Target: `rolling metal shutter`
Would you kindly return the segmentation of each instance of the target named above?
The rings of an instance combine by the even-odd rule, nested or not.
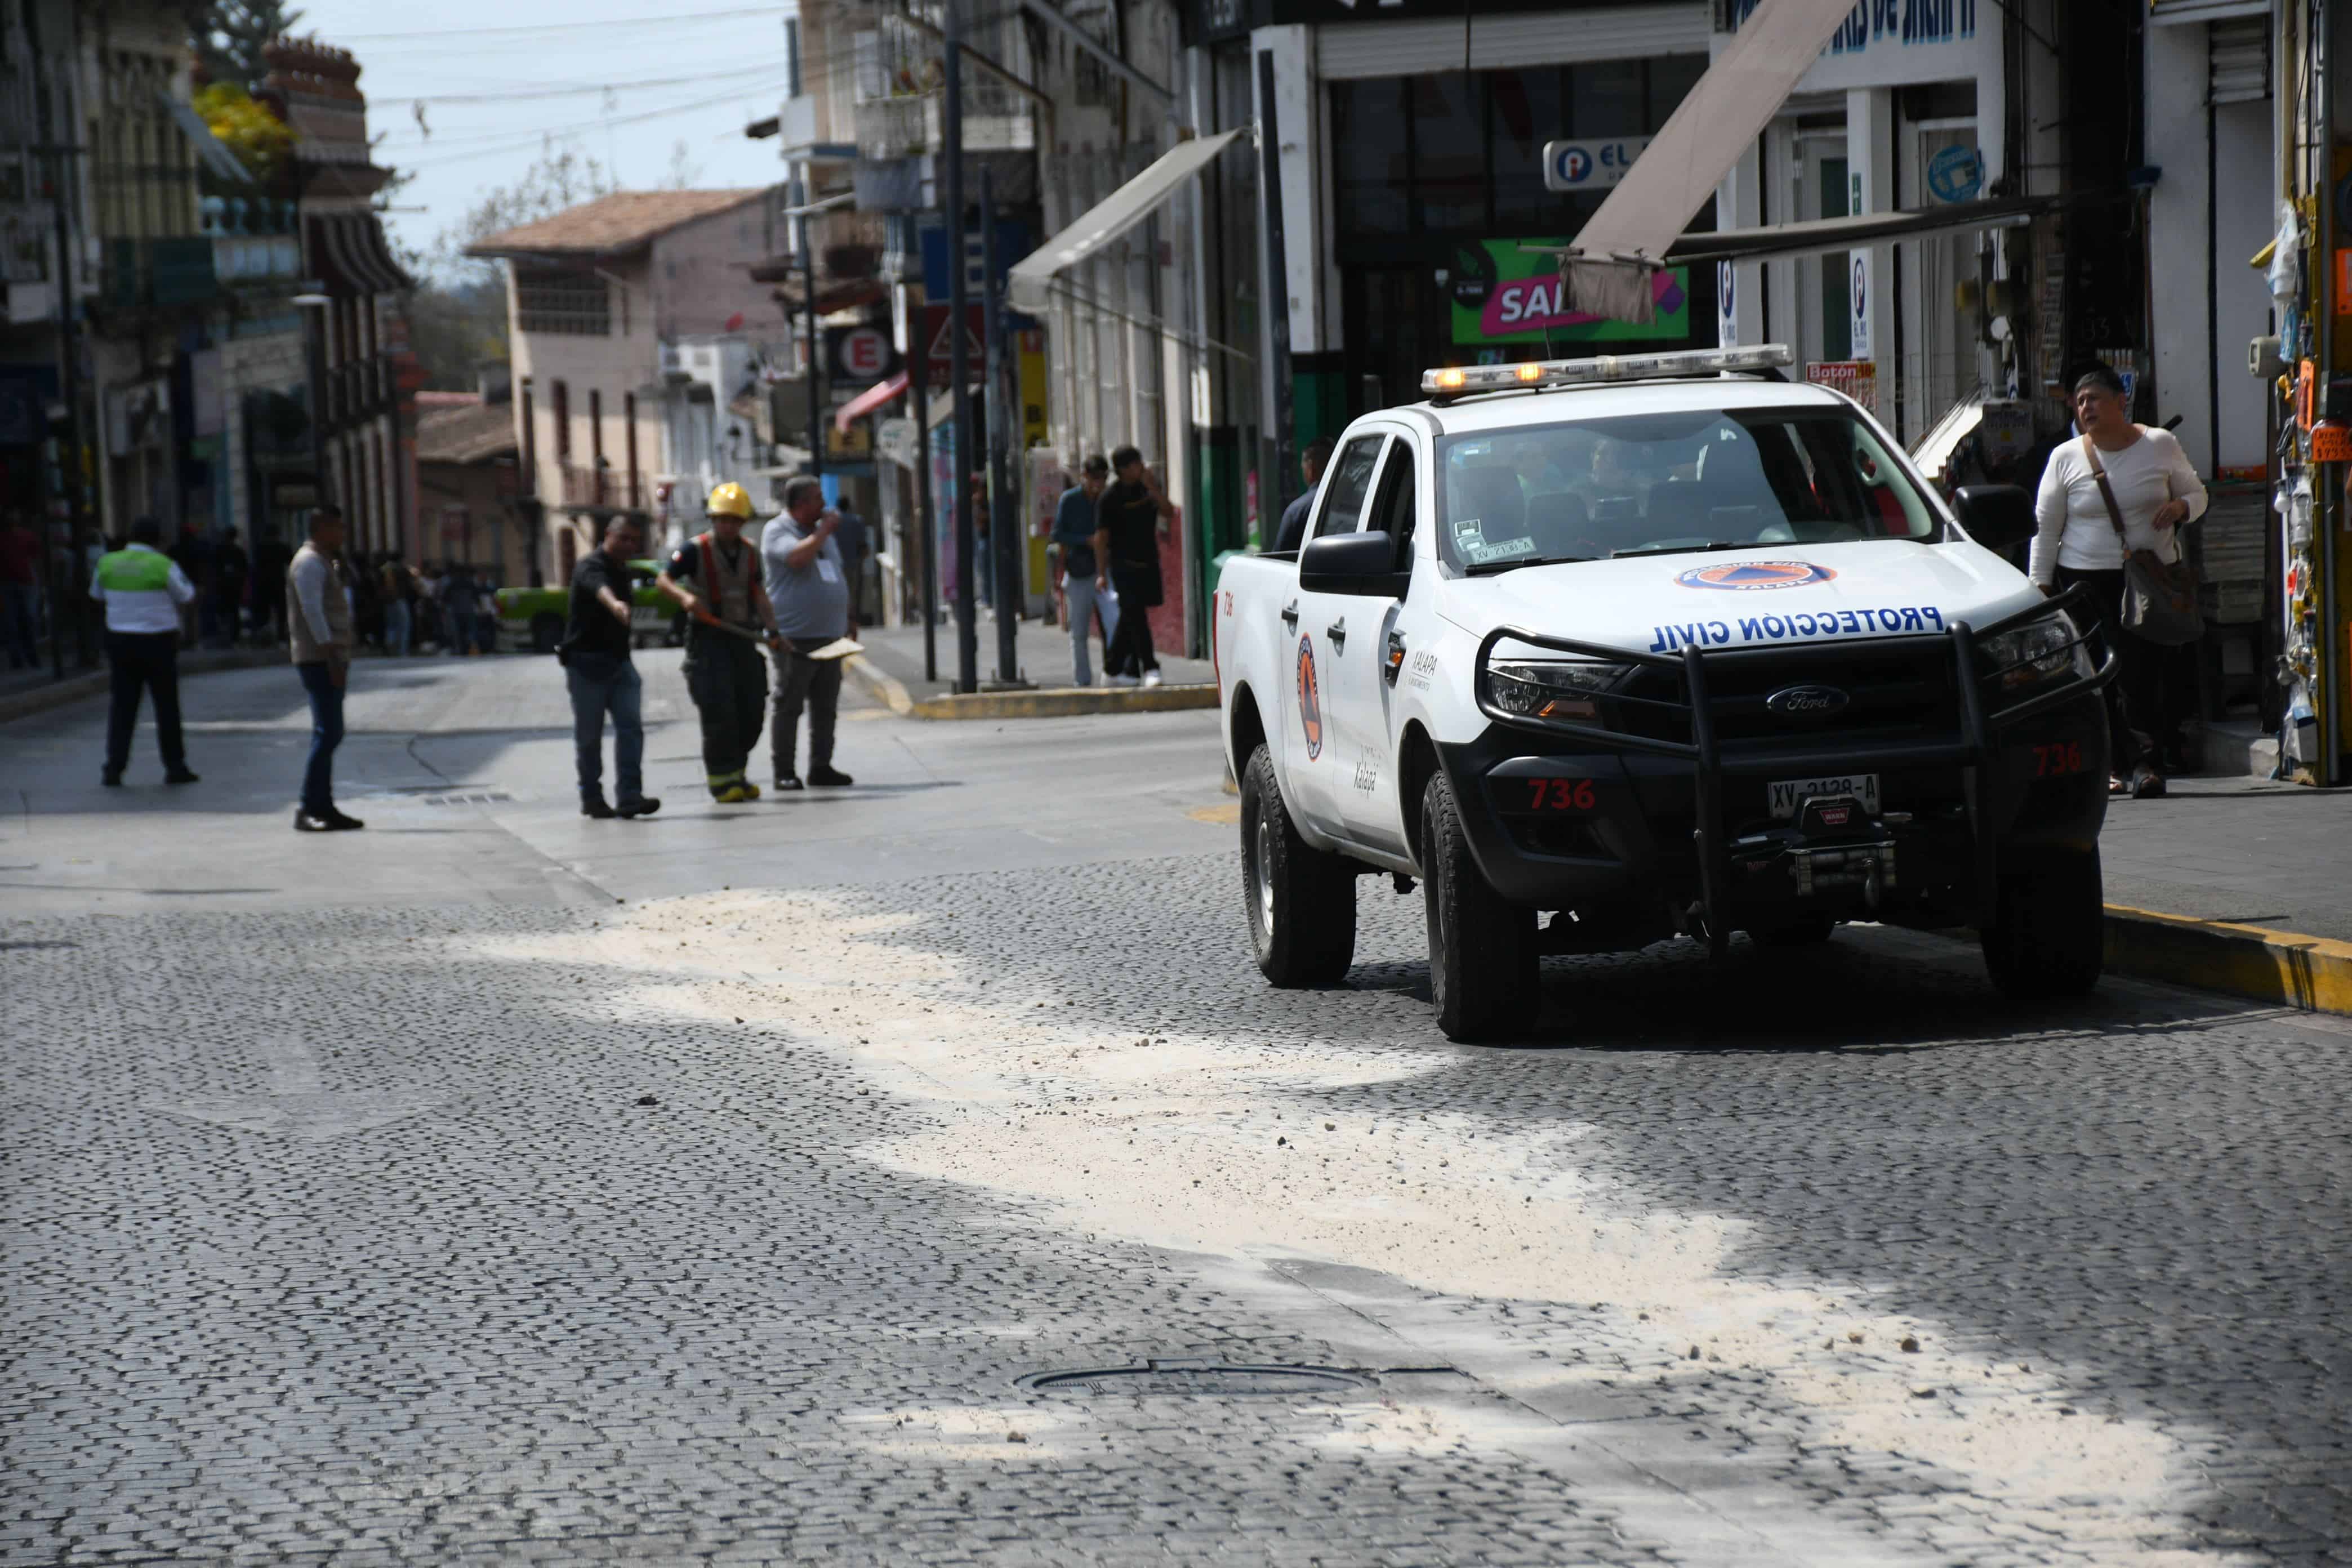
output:
[[[1469,68],[1482,70],[1678,54],[1707,54],[1711,10],[1705,0],[1684,0],[1678,4],[1622,6],[1559,13],[1471,17],[1466,26]],[[1330,24],[1316,28],[1317,72],[1326,80],[1419,75],[1435,69],[1460,68],[1465,48],[1465,21],[1456,17],[1427,20]]]

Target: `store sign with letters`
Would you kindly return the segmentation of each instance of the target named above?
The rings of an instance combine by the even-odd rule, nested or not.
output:
[[[1652,279],[1655,320],[1648,326],[1612,321],[1568,308],[1556,255],[1522,247],[1561,247],[1569,242],[1559,239],[1470,241],[1457,246],[1446,285],[1453,297],[1452,339],[1455,346],[1574,344],[1603,342],[1687,341],[1692,331],[1688,268],[1664,268]]]

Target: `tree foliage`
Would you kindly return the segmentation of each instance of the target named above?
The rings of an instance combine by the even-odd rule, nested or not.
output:
[[[223,142],[257,183],[267,184],[278,174],[293,153],[295,134],[263,104],[254,100],[245,88],[230,81],[215,81],[195,94],[192,104],[215,136]]]
[[[249,94],[259,90],[269,70],[261,55],[270,41],[290,33],[305,14],[278,0],[207,0],[197,18],[194,32],[200,60],[209,82],[236,85]]]
[[[496,276],[496,265],[464,257],[465,247],[499,232],[546,217],[620,189],[609,167],[571,143],[549,139],[535,160],[513,183],[485,191],[457,223],[444,229],[434,246],[432,259],[437,270],[451,271],[478,279]]]

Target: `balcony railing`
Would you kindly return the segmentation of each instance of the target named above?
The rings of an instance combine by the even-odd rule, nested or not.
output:
[[[893,159],[937,152],[940,149],[943,93],[929,93],[876,98],[854,105],[859,156],[870,159]],[[1035,121],[1025,100],[1008,91],[989,92],[986,84],[973,84],[979,90],[968,92],[962,144],[969,153],[1034,150],[1036,141]]]
[[[562,504],[568,506],[639,510],[644,509],[643,484],[624,470],[570,463],[559,464],[562,487]]]
[[[217,294],[212,239],[205,235],[140,239],[113,238],[104,241],[102,298],[107,307],[125,310],[204,303]]]

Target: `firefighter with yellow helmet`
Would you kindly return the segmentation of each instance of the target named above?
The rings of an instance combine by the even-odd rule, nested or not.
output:
[[[714,487],[706,504],[709,527],[673,553],[657,585],[688,616],[685,675],[700,719],[707,782],[713,799],[729,804],[758,799],[760,790],[746,775],[746,766],[761,731],[767,700],[767,667],[761,645],[774,646],[777,625],[763,586],[760,552],[742,534],[753,507],[744,487],[730,481]]]

